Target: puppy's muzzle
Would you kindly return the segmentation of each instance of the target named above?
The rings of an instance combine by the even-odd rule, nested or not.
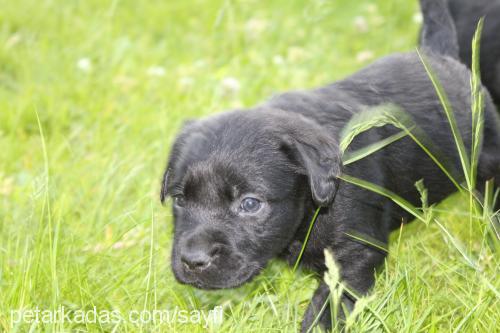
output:
[[[180,247],[180,251],[179,255],[185,271],[193,273],[200,273],[212,265],[219,255],[223,246],[223,244],[213,241],[205,231],[196,231],[189,235]]]

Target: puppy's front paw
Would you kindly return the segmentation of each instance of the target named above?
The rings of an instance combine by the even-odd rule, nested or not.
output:
[[[301,333],[311,332],[315,329],[320,328],[326,332],[330,332],[332,327],[331,322],[331,318],[329,309],[320,315],[309,306],[301,325]]]
[[[344,332],[346,316],[354,309],[354,301],[344,293],[340,299],[338,312],[334,314],[334,318],[332,318],[332,311],[329,303],[330,291],[326,283],[321,282],[316,290],[304,316],[301,326],[301,331],[302,333],[315,331],[313,330],[319,328],[326,332]]]
[[[301,332],[304,333],[308,332],[312,332],[315,327],[320,327],[326,331],[330,331],[332,326],[330,308],[328,304],[327,304],[330,292],[328,286],[322,281],[316,290],[304,316],[301,327]]]

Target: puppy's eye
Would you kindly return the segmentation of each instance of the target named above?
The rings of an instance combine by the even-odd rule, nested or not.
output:
[[[242,211],[249,213],[254,213],[258,211],[261,207],[261,203],[258,199],[250,197],[247,197],[242,200],[240,207]]]
[[[173,197],[174,203],[175,205],[181,207],[183,207],[185,203],[185,200],[183,195],[176,195]]]

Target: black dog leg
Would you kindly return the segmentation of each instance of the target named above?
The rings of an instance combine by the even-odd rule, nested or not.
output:
[[[342,248],[333,251],[336,261],[340,267],[342,281],[346,287],[360,295],[366,294],[374,284],[376,268],[382,264],[386,254],[371,248],[366,245],[352,241],[346,237],[345,242]],[[330,305],[325,303],[329,302],[330,292],[328,285],[325,282],[321,281],[313,296],[312,300],[305,314],[302,324],[302,332],[312,331],[311,327],[318,324],[325,330],[329,331],[332,329],[332,319]],[[345,291],[341,298],[339,305],[339,312],[336,317],[337,321],[333,326],[342,331],[343,322],[348,314],[344,313],[344,308],[348,311],[352,311],[355,302],[355,298]]]

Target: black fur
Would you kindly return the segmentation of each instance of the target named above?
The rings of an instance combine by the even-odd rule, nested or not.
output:
[[[249,280],[261,270],[271,258],[280,257],[293,263],[297,257],[315,208],[322,206],[302,259],[302,264],[322,275],[325,269],[323,249],[332,249],[344,282],[359,293],[366,293],[374,284],[374,270],[384,262],[385,254],[348,237],[346,233],[356,232],[368,235],[381,242],[387,242],[390,231],[412,217],[390,201],[374,193],[346,183],[339,184],[336,177],[342,172],[376,183],[397,193],[414,204],[419,205],[419,195],[413,183],[423,178],[429,191],[429,203],[438,202],[456,190],[453,185],[434,163],[411,139],[407,137],[364,159],[342,168],[337,136],[352,115],[367,108],[391,102],[403,108],[440,148],[456,168],[460,169],[459,159],[446,117],[432,85],[417,54],[412,52],[387,56],[345,79],[318,89],[283,93],[254,108],[218,114],[187,124],[178,136],[172,149],[163,182],[162,199],[172,195],[175,229],[172,257],[172,268],[178,281],[206,289],[235,287]],[[471,139],[470,86],[470,71],[449,55],[454,53],[434,43],[433,28],[441,29],[437,24],[426,31],[425,56],[448,94],[460,130],[468,147]],[[496,166],[500,165],[500,120],[489,95],[485,91],[485,134],[479,181],[500,175]],[[328,296],[328,287],[321,282],[304,317],[303,331],[310,327]],[[355,139],[351,148],[358,149],[397,132],[395,128],[387,126],[367,131]],[[262,201],[260,210],[254,214],[242,211],[240,203],[247,196]],[[330,327],[329,308],[319,319],[324,328]],[[345,294],[342,301],[350,308],[355,302]]]
[[[424,24],[422,28],[420,45],[423,47],[427,47],[437,53],[458,59],[459,49],[457,41],[457,36],[454,25],[446,4],[440,0],[424,0],[420,1]]]
[[[472,39],[478,24],[479,18],[484,17],[484,25],[481,39],[480,54],[480,64],[482,80],[485,86],[488,88],[495,103],[500,107],[500,0],[449,0],[448,5],[456,27],[460,52],[460,59],[470,67],[472,56]]]

